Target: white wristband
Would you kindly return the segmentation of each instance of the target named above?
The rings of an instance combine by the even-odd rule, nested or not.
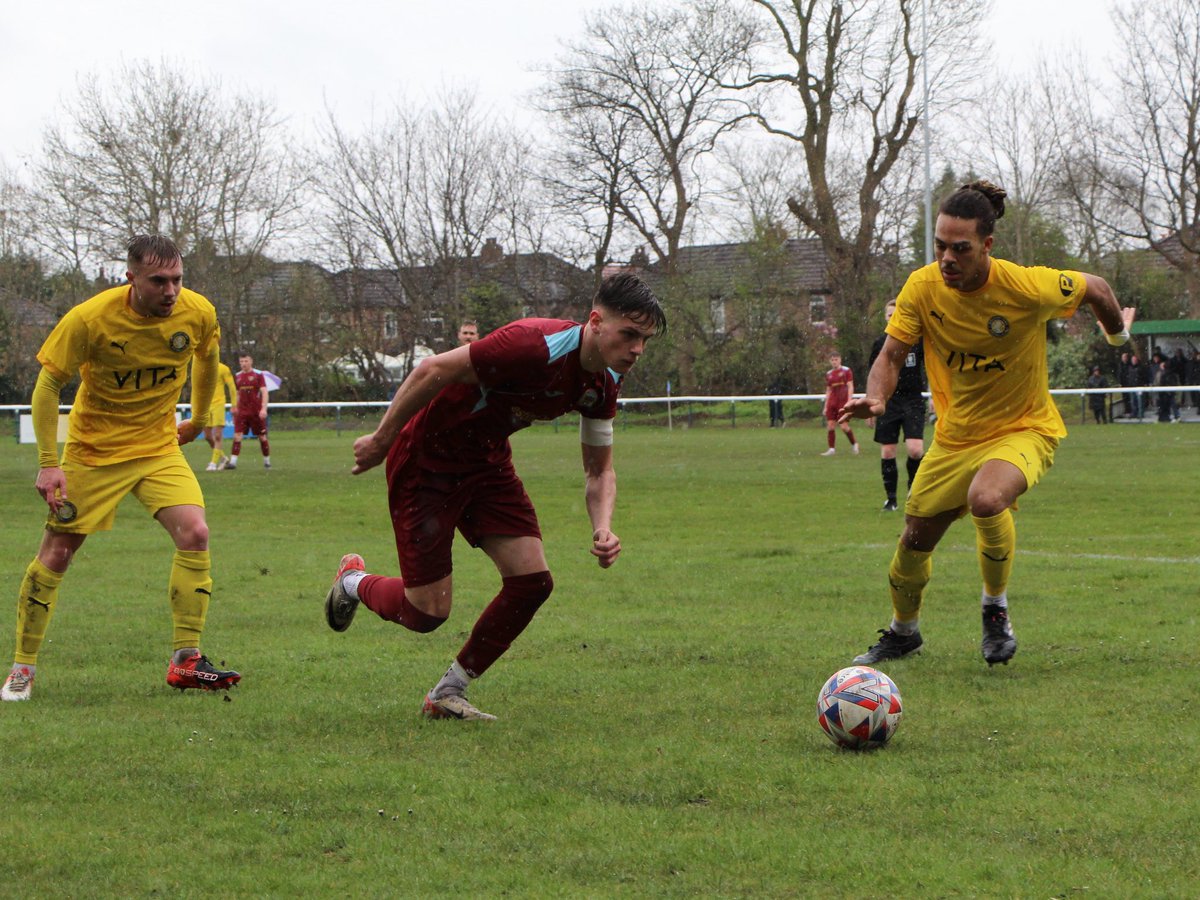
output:
[[[1128,328],[1124,328],[1119,334],[1110,334],[1105,331],[1105,337],[1108,343],[1113,346],[1121,346],[1127,343],[1131,337]]]

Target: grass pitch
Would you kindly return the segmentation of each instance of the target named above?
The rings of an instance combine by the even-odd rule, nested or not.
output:
[[[31,702],[0,707],[0,882],[11,896],[814,896],[1183,896],[1200,881],[1194,836],[1200,805],[1196,685],[1200,427],[1075,426],[1047,479],[1021,503],[1011,611],[1021,647],[1012,664],[989,670],[979,655],[978,579],[969,524],[958,523],[939,547],[922,621],[926,652],[886,667],[903,694],[906,715],[891,745],[871,755],[837,751],[815,724],[815,695],[826,677],[864,649],[890,617],[884,576],[902,518],[877,511],[883,499],[875,448],[825,459],[821,428],[738,428],[618,428],[618,530],[625,549],[616,567],[602,572],[590,557],[576,430],[541,426],[516,436],[517,465],[539,510],[557,590],[526,633],[471,692],[499,723],[424,722],[416,710],[499,585],[485,557],[458,543],[455,612],[439,632],[414,636],[363,611],[345,635],[324,626],[321,601],[342,552],[362,552],[371,571],[397,574],[381,472],[349,477],[351,433],[273,431],[270,473],[248,442],[237,473],[200,473],[209,506],[215,585],[204,650],[246,676],[230,699],[167,689],[169,539],[130,498],[112,531],[88,539],[65,580]],[[33,490],[35,450],[10,443],[0,454],[2,616],[11,635],[17,583],[37,544],[43,505]],[[202,469],[208,448],[189,447],[189,458]]]

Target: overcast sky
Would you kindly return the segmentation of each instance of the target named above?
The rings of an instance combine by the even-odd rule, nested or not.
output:
[[[226,87],[272,98],[298,134],[307,135],[327,104],[345,125],[370,117],[373,108],[384,109],[401,93],[423,102],[444,86],[474,88],[487,103],[518,117],[523,97],[541,81],[530,68],[553,60],[562,40],[579,35],[586,12],[612,5],[594,0],[326,0],[238,0],[153,4],[116,0],[0,0],[0,162],[14,169],[39,149],[43,129],[75,91],[78,79],[106,75],[122,64],[144,59],[177,62],[198,75],[217,76]],[[1095,64],[1113,45],[1106,3],[1095,0],[995,0],[990,24],[1000,67],[1031,68],[1037,53],[1072,46],[1085,49]]]

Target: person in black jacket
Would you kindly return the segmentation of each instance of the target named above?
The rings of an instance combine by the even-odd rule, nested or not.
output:
[[[1106,394],[1099,393],[1087,394],[1089,407],[1097,424],[1107,424],[1108,420],[1106,412]],[[1090,389],[1100,389],[1108,386],[1107,379],[1103,376],[1100,365],[1094,365],[1086,382],[1086,387]]]
[[[897,461],[898,438],[903,428],[907,457],[907,482],[910,489],[924,454],[924,432],[926,413],[924,359],[922,341],[912,347],[900,372],[895,393],[890,398],[883,414],[877,418],[873,440],[881,446],[881,469],[886,498],[882,511],[897,511],[898,466]],[[872,348],[869,365],[873,364],[880,352],[886,338],[885,334],[878,337]],[[895,300],[889,300],[885,306],[885,321],[890,319],[895,309]]]

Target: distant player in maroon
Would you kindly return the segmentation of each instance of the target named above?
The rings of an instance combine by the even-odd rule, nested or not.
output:
[[[234,435],[230,460],[226,469],[236,469],[241,447],[243,435],[252,434],[258,438],[263,456],[264,468],[270,469],[271,465],[267,426],[267,416],[269,389],[266,379],[261,373],[254,370],[253,359],[249,354],[244,353],[239,356],[239,370],[234,377],[237,393],[236,405],[233,413]]]
[[[841,355],[835,352],[829,358],[831,369],[825,374],[826,390],[823,414],[825,419],[827,432],[827,449],[821,456],[831,456],[835,454],[836,430],[842,407],[853,397],[854,387],[853,373],[848,367],[843,366]],[[840,427],[849,439],[853,453],[857,455],[861,451],[849,423],[841,423]]]
[[[375,432],[354,442],[354,475],[386,462],[389,504],[402,578],[365,574],[362,557],[345,554],[326,600],[326,620],[336,632],[347,629],[360,602],[381,617],[417,632],[431,632],[447,620],[452,606],[452,546],[455,530],[490,557],[503,580],[501,590],[477,621],[451,667],[425,698],[422,713],[431,718],[494,719],[465,700],[468,683],[484,673],[524,630],[553,589],[535,510],[513,466],[509,436],[534,422],[578,412],[585,482],[585,502],[592,529],[591,552],[603,569],[612,566],[621,550],[620,539],[611,529],[617,487],[612,461],[613,422],[621,380],[644,351],[647,341],[665,329],[667,320],[656,297],[635,275],[624,273],[603,281],[584,324],[554,319],[523,319],[493,331],[488,336],[422,361],[402,384]]]

